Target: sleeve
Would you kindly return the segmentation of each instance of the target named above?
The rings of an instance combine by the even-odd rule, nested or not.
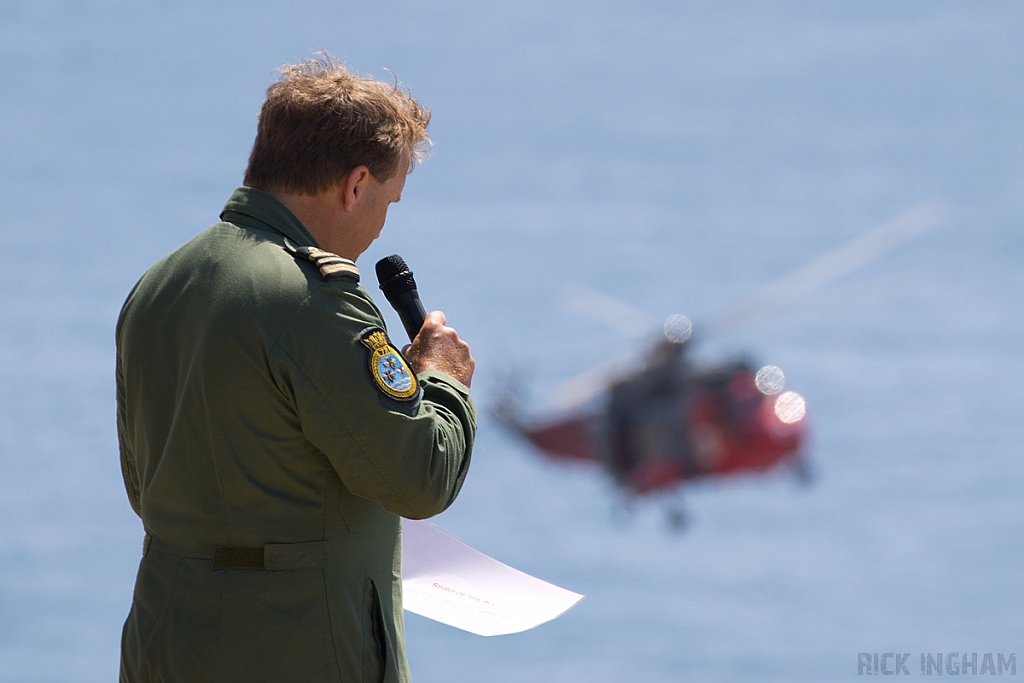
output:
[[[326,455],[347,489],[355,495],[379,502],[389,511],[414,520],[436,515],[451,505],[460,490],[469,466],[477,419],[466,387],[444,373],[433,371],[419,374],[420,394],[406,401],[395,400],[380,389],[370,370],[371,349],[359,339],[369,328],[385,329],[380,314],[364,292],[353,283],[330,283],[317,290],[293,317],[272,352],[280,358],[282,379],[290,383],[303,433],[310,442]]]

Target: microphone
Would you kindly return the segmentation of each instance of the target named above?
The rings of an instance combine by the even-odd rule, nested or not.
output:
[[[419,296],[413,274],[404,260],[399,254],[393,254],[377,262],[375,268],[380,288],[389,302],[398,314],[411,341],[418,333],[424,322],[425,310]]]

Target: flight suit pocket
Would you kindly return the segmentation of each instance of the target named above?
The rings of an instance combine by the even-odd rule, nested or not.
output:
[[[380,683],[384,680],[388,650],[387,641],[379,595],[373,579],[367,578],[364,592],[363,611],[363,627],[364,641],[362,661],[363,675],[363,680]]]
[[[221,596],[222,614],[218,636],[220,650],[234,655],[225,665],[229,680],[246,681],[340,681],[338,666],[331,638],[331,629],[324,569],[305,569],[290,571],[242,570],[211,572],[223,576],[223,588]]]

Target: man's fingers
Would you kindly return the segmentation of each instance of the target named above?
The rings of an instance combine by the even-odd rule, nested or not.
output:
[[[446,325],[446,315],[440,311],[432,311],[425,316],[423,326],[413,342],[404,353],[412,366],[417,373],[430,369],[440,370],[469,386],[475,367],[475,360],[472,356],[469,345],[459,337],[456,330]]]
[[[446,323],[446,315],[441,311],[430,311],[425,317],[424,324],[434,324],[444,326]]]

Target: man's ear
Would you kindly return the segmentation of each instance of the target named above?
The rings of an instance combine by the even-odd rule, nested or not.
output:
[[[370,172],[367,166],[362,165],[352,168],[339,184],[340,197],[342,206],[345,211],[351,211],[357,202],[367,190],[367,186],[371,178]]]

